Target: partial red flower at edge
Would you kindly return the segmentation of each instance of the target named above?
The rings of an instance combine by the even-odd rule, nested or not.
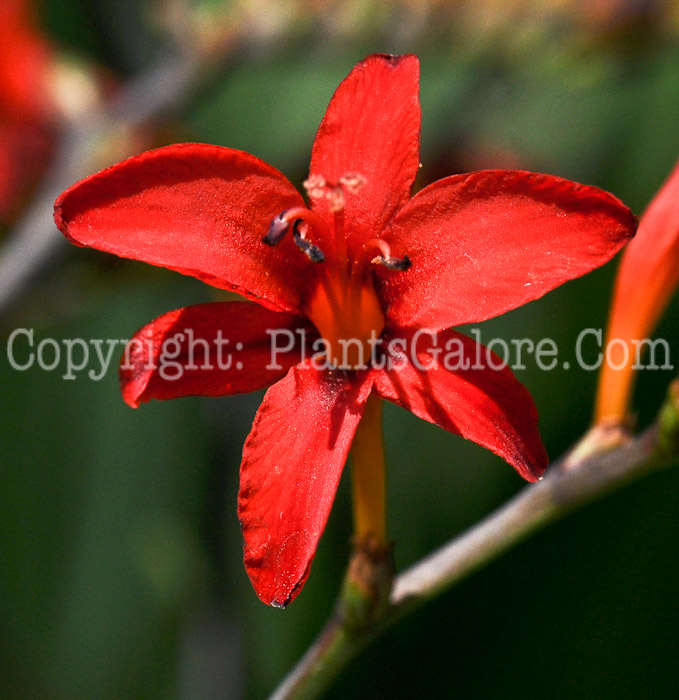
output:
[[[33,3],[28,0],[4,0],[0,7],[0,102],[3,111],[15,118],[21,117],[30,119],[41,118],[50,112],[49,97],[48,74],[54,58],[51,46],[38,28]]]
[[[537,414],[530,395],[507,368],[493,369],[493,355],[449,327],[484,320],[542,296],[553,288],[608,261],[633,234],[637,223],[629,210],[609,193],[551,176],[518,171],[487,171],[444,178],[410,197],[419,162],[419,63],[415,56],[372,55],[357,65],[336,91],[316,136],[307,188],[311,208],[284,176],[252,155],[226,148],[195,144],[169,146],[131,158],[73,186],[59,197],[54,208],[57,226],[72,242],[173,269],[241,294],[261,305],[226,303],[190,307],[161,316],[136,334],[121,372],[123,397],[132,407],[150,399],[199,394],[217,395],[257,389],[270,384],[244,447],[238,508],[245,544],[245,565],[258,596],[266,603],[283,607],[295,597],[306,579],[354,434],[372,392],[488,448],[513,465],[525,479],[536,480],[548,462],[537,428]],[[301,329],[326,339],[334,368],[318,369],[308,357],[300,363],[304,348],[300,342],[278,355],[278,370],[269,368],[270,329]],[[392,364],[339,368],[341,340],[354,338],[364,350],[372,335],[415,345],[412,354],[393,352]],[[174,359],[192,368],[175,381],[160,375],[161,344],[188,330],[208,343],[209,355],[189,359],[186,345]],[[486,358],[486,365],[453,372],[415,340],[417,329],[439,333],[440,343],[455,342],[463,359]],[[221,328],[236,349],[231,368],[201,369],[200,363],[216,365],[214,341]]]
[[[637,237],[624,252],[617,275],[609,318],[606,343],[608,350],[601,371],[595,411],[595,425],[625,424],[628,419],[635,375],[633,367],[637,354],[637,342],[649,338],[679,283],[679,161],[641,217]]]
[[[16,214],[22,199],[44,170],[52,153],[55,124],[55,106],[50,86],[54,62],[53,50],[46,38],[42,35],[37,24],[32,3],[27,0],[4,0],[0,5],[0,224],[9,223]]]

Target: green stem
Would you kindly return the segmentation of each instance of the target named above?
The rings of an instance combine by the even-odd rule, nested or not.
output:
[[[270,700],[312,700],[319,697],[339,672],[381,629],[381,623],[388,611],[393,569],[392,565],[391,548],[376,542],[373,538],[355,537],[354,550],[335,612],[313,645],[273,695]]]
[[[296,700],[312,700],[321,696],[331,683],[338,673],[358,651],[360,647],[354,643],[347,631],[341,624],[337,617],[333,617],[296,667],[274,693],[269,700],[284,700],[292,698]]]

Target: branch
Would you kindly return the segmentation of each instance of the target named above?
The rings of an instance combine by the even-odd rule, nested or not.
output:
[[[574,509],[633,479],[638,478],[652,469],[655,463],[652,459],[657,443],[657,427],[654,425],[638,438],[617,449],[594,456],[568,470],[564,470],[562,461],[553,464],[543,480],[522,490],[510,501],[470,529],[400,575],[395,581],[391,597],[391,615],[400,613],[433,597],[486,563],[497,557],[537,530]]]
[[[575,509],[629,482],[674,463],[679,455],[679,383],[674,381],[656,422],[640,436],[614,448],[604,442],[600,452],[593,448],[590,434],[578,444],[588,444],[587,453],[574,461],[572,453],[553,465],[541,482],[525,488],[506,504],[476,525],[398,576],[395,580],[383,615],[363,626],[348,626],[342,616],[343,598],[346,594],[346,583],[336,612],[322,633],[269,700],[311,700],[320,696],[339,672],[361,649],[393,623],[497,557],[534,532]]]

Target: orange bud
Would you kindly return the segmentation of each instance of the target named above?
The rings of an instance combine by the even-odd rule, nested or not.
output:
[[[642,216],[637,234],[624,252],[616,280],[607,334],[607,358],[602,366],[595,412],[595,424],[623,423],[627,420],[634,379],[634,366],[640,341],[649,337],[679,282],[679,162]]]

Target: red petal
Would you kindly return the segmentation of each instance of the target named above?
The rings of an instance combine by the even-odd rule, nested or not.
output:
[[[499,170],[473,173],[443,179],[422,190],[401,210],[384,237],[391,245],[393,256],[409,254],[413,267],[405,273],[378,269],[380,294],[388,309],[388,318],[397,326],[418,326],[437,330],[464,323],[477,322],[493,317],[538,298],[562,283],[586,273],[608,261],[634,234],[637,219],[618,199],[601,190],[551,176],[524,172]]]
[[[398,404],[420,417],[487,448],[507,461],[527,480],[534,481],[545,471],[548,459],[537,429],[537,412],[530,394],[498,356],[472,339],[452,330],[437,334],[435,345],[431,336],[404,336],[407,346],[394,346],[385,369],[374,371],[375,388],[382,397]],[[434,347],[442,348],[442,353],[430,352]],[[395,339],[387,337],[386,346]]]
[[[266,330],[282,329],[291,334],[300,324],[300,316],[272,311],[250,302],[218,302],[183,308],[164,314],[138,331],[128,345],[123,357],[120,370],[121,387],[124,400],[134,408],[151,399],[168,399],[192,395],[219,396],[253,391],[269,386],[283,376],[300,358],[300,344],[286,352],[281,352],[288,345],[288,335],[275,335],[275,348],[282,350],[272,355],[272,337]]]
[[[262,243],[272,218],[283,210],[303,203],[301,196],[281,173],[248,153],[216,146],[197,144],[180,144],[143,153],[79,182],[61,195],[55,205],[55,219],[58,227],[72,242],[169,268],[201,279],[215,286],[236,291],[278,310],[295,311],[299,305],[300,280],[311,264],[288,240],[271,249]]]
[[[371,387],[370,381],[350,381],[343,372],[331,373],[314,369],[307,364],[292,369],[287,376],[267,391],[244,448],[238,509],[245,543],[244,562],[255,591],[263,602],[280,607],[287,605],[297,594],[306,580],[318,541],[324,529],[348,452]]]
[[[366,240],[378,236],[400,207],[408,200],[419,165],[420,110],[419,99],[419,61],[414,55],[399,56],[373,55],[359,63],[339,86],[330,103],[315,139],[310,170],[311,175],[323,176],[328,183],[337,183],[343,175],[357,173],[367,180],[357,194],[346,194],[345,223],[350,253]],[[327,201],[321,199],[314,202],[314,208],[329,217]]]

